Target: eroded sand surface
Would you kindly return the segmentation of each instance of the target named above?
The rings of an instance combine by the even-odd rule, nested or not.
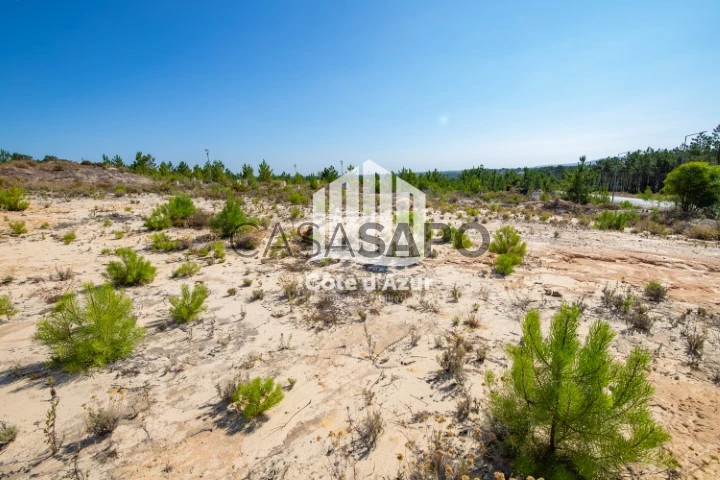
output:
[[[655,352],[651,379],[656,388],[653,411],[674,437],[668,447],[680,460],[683,478],[714,479],[720,476],[720,387],[712,383],[720,367],[718,320],[720,309],[720,251],[717,244],[584,229],[571,225],[556,227],[537,221],[491,219],[487,226],[491,233],[505,223],[515,224],[528,244],[527,262],[508,278],[490,275],[490,259],[469,260],[443,246],[438,257],[399,273],[432,278],[432,289],[396,305],[375,294],[351,294],[340,296],[340,323],[322,328],[307,319],[316,298],[305,304],[289,303],[282,295],[278,279],[284,275],[301,276],[309,272],[367,275],[360,266],[343,264],[315,265],[307,272],[298,258],[270,261],[241,258],[229,250],[226,262],[202,266],[201,272],[190,280],[171,279],[171,272],[185,259],[182,253],[152,253],[141,219],[161,200],[159,196],[147,195],[97,200],[33,199],[27,212],[3,212],[3,231],[10,220],[26,220],[29,234],[0,238],[0,277],[13,276],[13,282],[0,287],[0,294],[10,294],[20,313],[0,326],[0,419],[19,426],[18,438],[0,453],[1,478],[60,478],[76,469],[91,478],[328,478],[341,469],[347,478],[393,478],[411,459],[410,440],[422,447],[433,430],[445,430],[455,415],[457,390],[452,381],[438,377],[436,338],[454,329],[475,343],[487,342],[488,352],[484,362],[468,361],[470,394],[479,399],[480,413],[474,415],[480,424],[487,394],[483,382],[487,369],[499,374],[509,365],[502,346],[520,339],[519,320],[527,308],[541,308],[545,326],[562,301],[585,301],[584,332],[595,317],[607,319],[618,334],[611,348],[621,358],[638,344]],[[88,281],[101,282],[104,266],[114,257],[100,254],[102,249],[132,246],[159,268],[156,280],[148,286],[127,289],[140,325],[147,327],[147,338],[130,358],[88,376],[73,376],[44,369],[49,352],[31,339],[37,323],[52,308],[49,300]],[[297,381],[282,403],[269,412],[267,420],[255,426],[242,423],[221,401],[215,386],[239,376],[272,376],[287,386],[289,377]],[[632,331],[601,304],[601,291],[607,284],[630,288],[639,296],[643,285],[653,278],[670,287],[669,300],[653,307],[650,315],[657,320],[649,336]],[[209,286],[208,310],[199,322],[178,328],[169,321],[167,297],[194,280]],[[123,419],[111,436],[98,440],[85,433],[85,405],[95,400],[106,406],[110,389],[122,391]],[[699,368],[690,367],[680,324],[673,326],[682,313],[702,306],[709,314],[702,324],[710,332]],[[347,424],[379,409],[386,429],[371,453],[356,452],[349,458],[339,453],[351,440]],[[48,374],[54,377],[59,398],[57,428],[64,441],[60,455],[50,458],[44,440],[44,422],[49,403]],[[478,328],[451,325],[455,316],[465,319],[477,304]],[[57,268],[72,268],[75,277],[65,281],[51,279]],[[201,237],[209,232],[173,229],[172,237]],[[294,224],[282,206],[278,211],[253,212],[279,216],[284,225]],[[78,237],[66,246],[59,239],[71,229]],[[451,300],[450,289],[456,284],[463,294],[457,303]],[[208,212],[219,209],[221,202],[199,201]],[[264,289],[264,300],[249,301],[254,288]],[[422,307],[421,300],[438,305],[437,313]],[[411,346],[411,331],[421,334],[417,346]],[[113,230],[129,230],[123,239],[116,240]],[[368,312],[365,326],[356,311]],[[635,471],[653,479],[665,475]],[[242,287],[243,278],[251,278],[252,286]],[[230,287],[238,288],[236,296],[227,296]]]

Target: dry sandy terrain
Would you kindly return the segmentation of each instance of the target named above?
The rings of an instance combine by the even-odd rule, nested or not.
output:
[[[11,276],[13,281],[0,287],[0,295],[9,294],[20,313],[0,325],[0,419],[19,426],[18,438],[0,453],[0,478],[60,478],[77,470],[82,478],[207,479],[266,478],[345,478],[393,478],[415,459],[416,449],[424,449],[433,431],[463,430],[463,425],[482,424],[487,395],[483,374],[489,370],[499,374],[509,365],[502,345],[520,340],[520,319],[527,308],[541,308],[545,327],[561,302],[584,299],[584,331],[598,316],[610,321],[617,334],[612,350],[621,359],[637,344],[655,352],[650,378],[656,389],[652,411],[673,437],[668,447],[680,461],[682,478],[713,479],[720,477],[720,387],[712,382],[720,367],[718,316],[720,309],[720,251],[718,244],[585,229],[571,224],[557,227],[534,220],[488,218],[491,233],[507,222],[515,225],[529,245],[525,264],[505,279],[490,274],[490,257],[470,260],[443,246],[439,256],[397,274],[432,278],[430,290],[397,304],[373,294],[345,294],[336,299],[341,321],[326,327],[310,319],[318,293],[308,303],[287,302],[279,285],[280,276],[313,273],[369,274],[359,265],[340,264],[304,266],[300,259],[266,260],[241,258],[229,249],[226,262],[207,265],[191,280],[171,279],[171,273],[184,259],[184,253],[152,253],[141,218],[163,199],[155,195],[101,199],[32,198],[28,211],[0,213],[0,278]],[[100,250],[131,246],[158,267],[158,275],[151,285],[125,289],[133,300],[139,324],[147,327],[147,337],[129,358],[86,376],[47,370],[48,350],[31,339],[38,321],[52,309],[48,300],[63,292],[77,290],[86,281],[101,282],[105,265],[113,258]],[[245,424],[221,399],[215,386],[242,376],[272,376],[286,386],[285,399],[258,424]],[[479,411],[463,424],[454,421],[459,387],[439,374],[437,338],[458,331],[477,345],[488,345],[484,362],[471,357],[466,366],[470,394],[478,400]],[[601,303],[602,290],[608,282],[641,294],[644,283],[655,278],[669,287],[669,300],[651,308],[656,322],[649,335],[632,331]],[[207,311],[198,322],[182,327],[171,325],[167,297],[194,280],[204,282],[210,288]],[[121,396],[122,420],[111,436],[97,440],[85,432],[85,404],[108,405],[110,391]],[[706,319],[691,319],[709,330],[704,355],[697,368],[690,366],[682,332],[686,325],[674,325],[683,312],[700,307],[708,311]],[[375,410],[380,412],[386,426],[375,448],[366,453],[347,429]],[[49,455],[43,431],[49,400],[48,376],[54,377],[58,394],[57,427],[64,444],[58,456]],[[30,232],[17,238],[7,235],[7,222],[24,219]],[[452,326],[455,315],[465,320],[475,308],[480,327]],[[63,281],[52,278],[58,268],[72,268],[75,278]],[[279,216],[285,226],[293,223],[282,206],[262,214]],[[208,232],[173,229],[172,237],[201,237]],[[75,231],[78,239],[66,246],[60,239],[65,232]],[[665,478],[664,474],[635,470],[636,477]],[[199,202],[208,211],[218,210],[222,202]],[[264,289],[263,300],[250,301],[254,288]],[[463,295],[455,303],[450,291],[455,283]],[[127,235],[116,241],[113,231],[126,227]],[[252,278],[252,286],[243,288],[243,278]],[[226,293],[232,286],[239,290],[233,297]],[[363,324],[357,310],[368,313]],[[437,312],[422,307],[437,304]],[[413,347],[413,331],[420,335]]]

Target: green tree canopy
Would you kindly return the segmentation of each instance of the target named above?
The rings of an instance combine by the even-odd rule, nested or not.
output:
[[[720,165],[710,165],[704,162],[689,162],[678,167],[669,173],[665,180],[663,191],[675,197],[678,204],[683,211],[688,212],[700,208],[708,207],[720,202]]]

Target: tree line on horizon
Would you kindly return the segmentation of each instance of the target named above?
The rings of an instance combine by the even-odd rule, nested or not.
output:
[[[711,165],[720,165],[720,124],[710,134],[704,133],[695,136],[690,144],[669,149],[648,149],[629,152],[623,157],[616,156],[588,162],[582,156],[577,165],[566,165],[527,167],[520,169],[475,167],[456,172],[431,171],[417,172],[405,167],[393,174],[426,192],[438,194],[449,191],[471,194],[502,191],[513,191],[524,194],[539,190],[550,193],[560,190],[570,193],[578,203],[587,203],[586,192],[624,192],[635,194],[660,192],[668,174],[683,163],[694,162],[706,162]],[[239,172],[233,172],[220,160],[208,161],[202,165],[196,164],[192,166],[186,162],[157,161],[151,154],[138,152],[129,164],[117,154],[111,158],[103,153],[100,164],[129,171],[160,180],[173,180],[190,179],[209,183],[228,184],[240,181],[250,185],[278,180],[297,185],[307,185],[313,190],[336,179],[342,174],[333,166],[328,166],[317,172],[307,175],[274,172],[269,163],[263,159],[256,170],[250,164],[244,163]],[[35,160],[32,156],[0,150],[0,163],[17,160]],[[40,162],[63,160],[47,154]],[[348,172],[355,167],[348,165]],[[93,164],[85,159],[86,164]]]

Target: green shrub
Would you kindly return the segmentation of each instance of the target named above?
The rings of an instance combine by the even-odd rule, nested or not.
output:
[[[498,256],[495,263],[494,267],[494,271],[499,274],[504,276],[512,274],[514,271],[514,267],[522,263],[522,259],[517,255],[510,253],[505,253]]]
[[[11,231],[11,234],[16,236],[27,233],[26,222],[24,221],[18,221],[12,222],[12,221],[8,223]]]
[[[144,222],[145,227],[152,231],[157,231],[166,229],[172,227],[172,220],[168,217],[163,206],[156,207],[156,208],[151,214]]]
[[[595,228],[602,230],[615,230],[622,231],[626,227],[628,220],[638,217],[634,212],[610,211],[603,211],[595,220]]]
[[[113,192],[117,197],[122,197],[126,195],[127,193],[127,188],[122,185],[118,185],[114,187]]]
[[[472,247],[472,243],[468,236],[466,232],[460,232],[459,230],[455,230],[453,237],[453,245],[455,249],[461,249],[465,248],[466,249]]]
[[[489,246],[489,251],[498,254],[511,254],[517,256],[522,260],[526,253],[526,243],[522,241],[521,237],[515,228],[509,225],[501,228],[496,232]]]
[[[25,199],[25,190],[20,187],[13,186],[6,189],[4,188],[0,188],[0,208],[10,211],[23,211],[28,208],[29,204]]]
[[[120,248],[116,250],[115,254],[120,257],[120,261],[113,261],[108,264],[107,269],[107,276],[115,285],[122,286],[130,286],[147,284],[153,281],[155,277],[157,268],[153,266],[141,256],[138,256],[136,252],[129,248]]]
[[[309,201],[308,197],[297,191],[291,191],[288,196],[288,200],[290,203],[294,205],[298,205],[307,204]]]
[[[273,379],[268,377],[264,379],[258,377],[246,383],[240,382],[230,398],[235,406],[243,415],[248,420],[255,418],[268,410],[282,401],[284,397],[284,393],[280,384],[275,384]]]
[[[213,253],[213,259],[219,263],[224,263],[226,256],[226,252],[225,247],[222,241],[217,241],[210,244],[210,248]]]
[[[153,252],[160,251],[166,252],[170,252],[175,251],[180,249],[180,243],[177,239],[173,239],[163,232],[158,232],[151,236],[152,245],[151,247]]]
[[[653,461],[658,448],[669,439],[669,435],[652,418],[649,407],[653,389],[646,378],[651,358],[649,351],[637,348],[631,352],[624,363],[612,359],[608,350],[614,334],[609,324],[598,320],[591,327],[583,345],[578,338],[579,320],[582,312],[579,306],[564,305],[552,319],[549,337],[542,337],[539,311],[529,311],[522,325],[523,336],[521,344],[506,347],[513,364],[502,388],[491,392],[491,414],[507,452],[514,460],[515,469],[523,475],[533,474],[555,479],[586,479],[615,478],[625,464]]]
[[[299,218],[302,214],[302,210],[296,207],[292,207],[290,211],[290,216],[292,220]]]
[[[0,421],[0,452],[10,443],[15,440],[18,430],[16,426],[5,423]]]
[[[74,241],[77,237],[75,232],[67,232],[62,238],[63,244],[68,245]]]
[[[68,371],[83,371],[96,366],[102,366],[128,356],[144,335],[144,329],[136,326],[136,321],[132,314],[132,301],[121,292],[115,291],[111,285],[106,284],[97,287],[92,284],[85,284],[85,301],[81,302],[76,294],[70,294],[61,298],[52,310],[50,316],[40,321],[35,334],[36,339],[51,349],[54,361]]]
[[[49,228],[49,224],[47,222],[43,222],[45,223],[41,224],[40,228],[41,230],[45,230]]]
[[[13,305],[9,295],[0,295],[0,316],[5,316],[7,320],[10,320],[13,315],[17,314],[17,309]]]
[[[209,223],[211,229],[215,232],[222,238],[226,238],[230,237],[238,226],[245,224],[257,224],[257,219],[252,218],[245,215],[238,200],[228,197],[223,208]]]
[[[197,263],[193,262],[185,262],[176,269],[172,274],[173,278],[182,278],[189,277],[196,274],[200,271],[200,267]]]
[[[206,308],[204,302],[208,295],[208,288],[203,284],[196,284],[191,291],[188,285],[184,284],[181,288],[181,296],[170,296],[169,301],[172,306],[170,310],[171,317],[177,322],[184,323],[195,320]]]
[[[652,280],[645,285],[645,296],[650,300],[654,302],[659,302],[663,301],[666,297],[667,293],[667,288],[662,285],[658,281]]]
[[[168,203],[157,206],[146,220],[144,225],[151,230],[161,230],[175,226],[184,226],[187,220],[196,213],[196,208],[191,198],[186,195],[182,194],[170,198]]]
[[[123,239],[125,235],[125,232],[121,230],[116,230],[112,232],[114,236],[115,239],[118,240]]]

